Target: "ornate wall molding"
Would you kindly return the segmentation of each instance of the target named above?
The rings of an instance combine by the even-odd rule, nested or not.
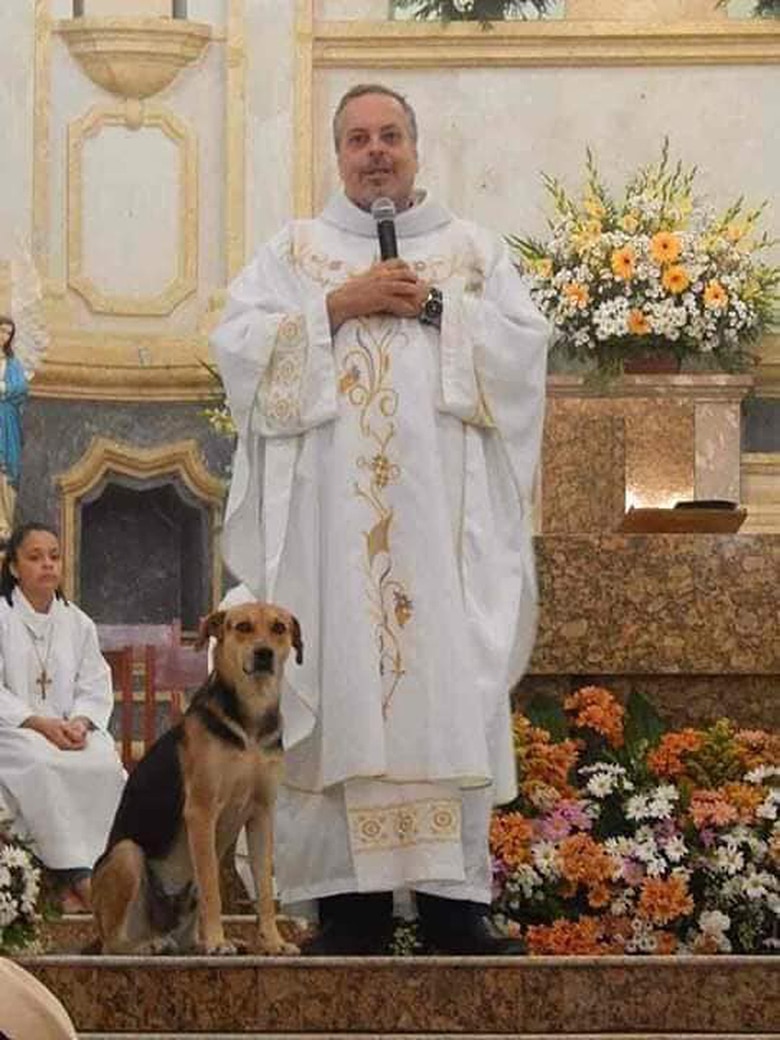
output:
[[[99,327],[86,326],[81,300],[85,294],[72,290],[65,249],[78,258],[70,249],[75,221],[63,218],[63,255],[55,249],[52,222],[69,210],[68,192],[75,189],[70,176],[62,200],[53,196],[53,186],[58,183],[60,159],[52,153],[52,142],[60,128],[53,124],[52,63],[69,59],[55,44],[65,40],[71,21],[54,21],[51,14],[52,0],[35,0],[34,140],[33,157],[33,250],[44,284],[46,308],[50,318],[51,343],[45,362],[38,371],[30,393],[35,397],[129,401],[204,400],[214,397],[214,383],[201,363],[209,358],[207,337],[222,301],[212,285],[186,328],[169,331],[161,319],[151,329],[149,317],[165,318],[170,311],[169,285],[154,299],[160,310],[150,308],[147,300],[102,292],[98,278],[90,278],[91,272],[80,272],[92,285],[79,285],[108,316],[120,320],[107,330],[105,317]],[[225,30],[201,27],[213,42],[226,46],[224,181],[226,215],[223,247],[229,278],[244,263],[245,183],[245,138],[244,85],[245,75],[244,0],[229,0]],[[132,99],[114,110],[122,112],[125,125],[141,127],[157,109],[151,104]],[[197,172],[189,180],[196,192],[181,204],[188,236],[196,222]],[[181,269],[187,278],[186,242],[180,244],[176,282],[181,283]],[[194,235],[191,261],[197,271],[198,234]],[[79,259],[73,276],[79,280]]]
[[[148,448],[118,442],[102,437],[96,437],[79,461],[55,479],[60,490],[61,536],[64,552],[63,588],[67,596],[78,598],[77,580],[80,536],[79,505],[87,495],[113,474],[144,480],[169,475],[178,478],[196,498],[205,503],[209,512],[212,547],[212,593],[215,605],[221,593],[221,559],[216,542],[220,521],[225,488],[222,482],[210,474],[203,463],[196,440],[185,440]]]
[[[409,21],[367,22],[358,21],[313,23],[313,67],[318,68],[382,68],[421,69],[457,67],[565,66],[580,67],[627,65],[774,64],[780,62],[780,23],[777,19],[666,23],[563,20],[500,22],[487,31],[474,22],[426,23]],[[299,21],[299,47],[306,47],[307,27],[302,16]]]
[[[170,85],[182,69],[198,59],[211,38],[211,26],[182,19],[160,18],[83,17],[58,21],[55,28],[63,37],[72,55],[90,79],[98,86],[122,97],[140,99],[152,96]]]
[[[139,107],[129,102],[127,106],[97,106],[68,126],[68,207],[67,230],[68,254],[68,285],[85,300],[93,312],[104,314],[158,316],[167,315],[197,289],[198,219],[198,162],[196,137],[183,121],[164,108],[143,105]],[[156,130],[161,132],[178,148],[180,165],[179,220],[179,244],[176,276],[155,296],[146,297],[112,294],[101,289],[84,269],[83,242],[84,191],[83,154],[86,141],[99,135],[106,127],[126,126],[132,129]]]

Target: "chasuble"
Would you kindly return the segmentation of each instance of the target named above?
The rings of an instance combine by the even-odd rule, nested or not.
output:
[[[486,899],[490,884],[485,848],[490,802],[507,802],[516,792],[508,691],[526,667],[535,633],[536,594],[531,535],[531,500],[541,440],[548,328],[533,305],[503,245],[485,230],[459,219],[424,194],[395,220],[400,255],[420,277],[442,289],[444,305],[441,331],[413,320],[383,314],[347,321],[331,336],[325,295],[378,259],[374,219],[339,193],[317,219],[293,222],[262,249],[231,287],[225,315],[212,340],[239,435],[222,545],[229,569],[260,599],[273,599],[298,616],[305,646],[301,668],[288,663],[282,705],[287,766],[278,811],[277,876],[284,901],[352,891],[460,883],[467,898]],[[464,846],[473,840],[483,850],[472,881]],[[471,805],[476,806],[479,835],[472,835]]]

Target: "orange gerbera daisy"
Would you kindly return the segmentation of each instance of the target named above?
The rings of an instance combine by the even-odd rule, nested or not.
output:
[[[629,312],[628,319],[628,329],[631,334],[641,336],[650,333],[650,324],[648,319],[642,310],[635,308]]]
[[[680,265],[674,265],[667,268],[664,272],[662,278],[662,285],[671,293],[678,295],[684,292],[690,284],[690,278],[685,268]]]
[[[678,876],[672,876],[667,878],[646,878],[642,881],[637,909],[639,916],[657,925],[663,925],[692,912],[694,904],[685,879]]]
[[[673,263],[679,258],[681,251],[681,245],[679,237],[672,233],[663,231],[655,234],[652,238],[650,244],[650,252],[653,259],[659,264]]]
[[[619,278],[628,281],[633,277],[635,271],[636,257],[634,250],[631,246],[625,246],[616,250],[612,254],[610,262],[613,273]]]
[[[590,296],[588,288],[580,283],[574,282],[564,286],[563,293],[568,302],[581,309],[587,306]]]
[[[588,728],[602,734],[611,746],[620,747],[623,743],[623,720],[625,713],[624,709],[607,689],[592,686],[582,688],[564,700],[564,709],[574,714],[574,725],[578,728]]]
[[[717,281],[713,280],[706,284],[703,295],[705,306],[715,309],[722,309],[728,304],[728,294],[722,285]]]

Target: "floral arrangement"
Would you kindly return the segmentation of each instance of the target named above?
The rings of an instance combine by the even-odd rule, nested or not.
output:
[[[13,953],[32,946],[36,943],[39,917],[36,910],[41,890],[41,872],[34,857],[24,841],[10,832],[10,820],[0,804],[0,954]]]
[[[691,358],[711,358],[711,366],[731,372],[748,366],[752,359],[748,347],[772,324],[780,283],[780,268],[761,262],[761,253],[775,243],[756,229],[764,207],[748,209],[740,198],[720,215],[693,195],[696,169],[670,163],[667,140],[658,161],[641,168],[630,180],[621,199],[612,196],[602,180],[591,152],[587,152],[587,179],[581,197],[572,197],[557,179],[543,174],[544,184],[554,203],[554,216],[549,222],[551,234],[546,241],[508,236],[520,266],[529,277],[531,294],[554,326],[555,344],[566,356],[588,363],[597,373],[610,378],[621,373],[624,360],[663,344],[680,361]]]
[[[395,0],[394,8],[399,9],[410,9],[413,17],[422,20],[460,21],[467,20],[478,20],[484,23],[518,16],[525,18],[528,12],[535,12],[540,17],[544,16],[551,6],[552,0]]]
[[[703,729],[687,728],[667,733],[645,698],[634,695],[624,708],[608,690],[593,686],[581,689],[562,703],[540,698],[513,720],[520,786],[517,802],[494,814],[491,829],[496,919],[508,932],[525,940],[529,954],[767,953],[780,951],[780,734],[741,729],[726,719]]]

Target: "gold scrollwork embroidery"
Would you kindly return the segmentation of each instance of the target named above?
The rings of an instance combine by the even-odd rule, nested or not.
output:
[[[457,799],[409,802],[394,806],[355,808],[348,811],[353,851],[357,854],[427,843],[459,841],[461,836],[461,807]]]
[[[291,237],[286,258],[288,263],[295,271],[321,287],[326,288],[332,288],[341,284],[348,278],[354,276],[358,272],[344,261],[332,258],[318,251],[304,237]]]
[[[286,315],[279,321],[272,356],[258,392],[263,413],[271,424],[280,427],[290,426],[298,422],[300,417],[300,391],[306,357],[306,337],[303,317],[299,315]]]
[[[374,622],[380,673],[384,684],[382,706],[385,717],[397,688],[405,673],[400,632],[412,619],[414,612],[413,601],[404,584],[395,576],[390,537],[394,514],[387,497],[388,488],[399,480],[402,472],[391,451],[396,431],[394,420],[398,405],[398,396],[390,381],[390,345],[402,339],[397,321],[360,320],[357,324],[356,346],[345,354],[338,389],[359,412],[360,434],[373,445],[370,451],[356,459],[356,466],[365,476],[354,484],[355,494],[366,503],[372,514],[373,524],[365,534],[366,546],[365,569],[372,618]]]

